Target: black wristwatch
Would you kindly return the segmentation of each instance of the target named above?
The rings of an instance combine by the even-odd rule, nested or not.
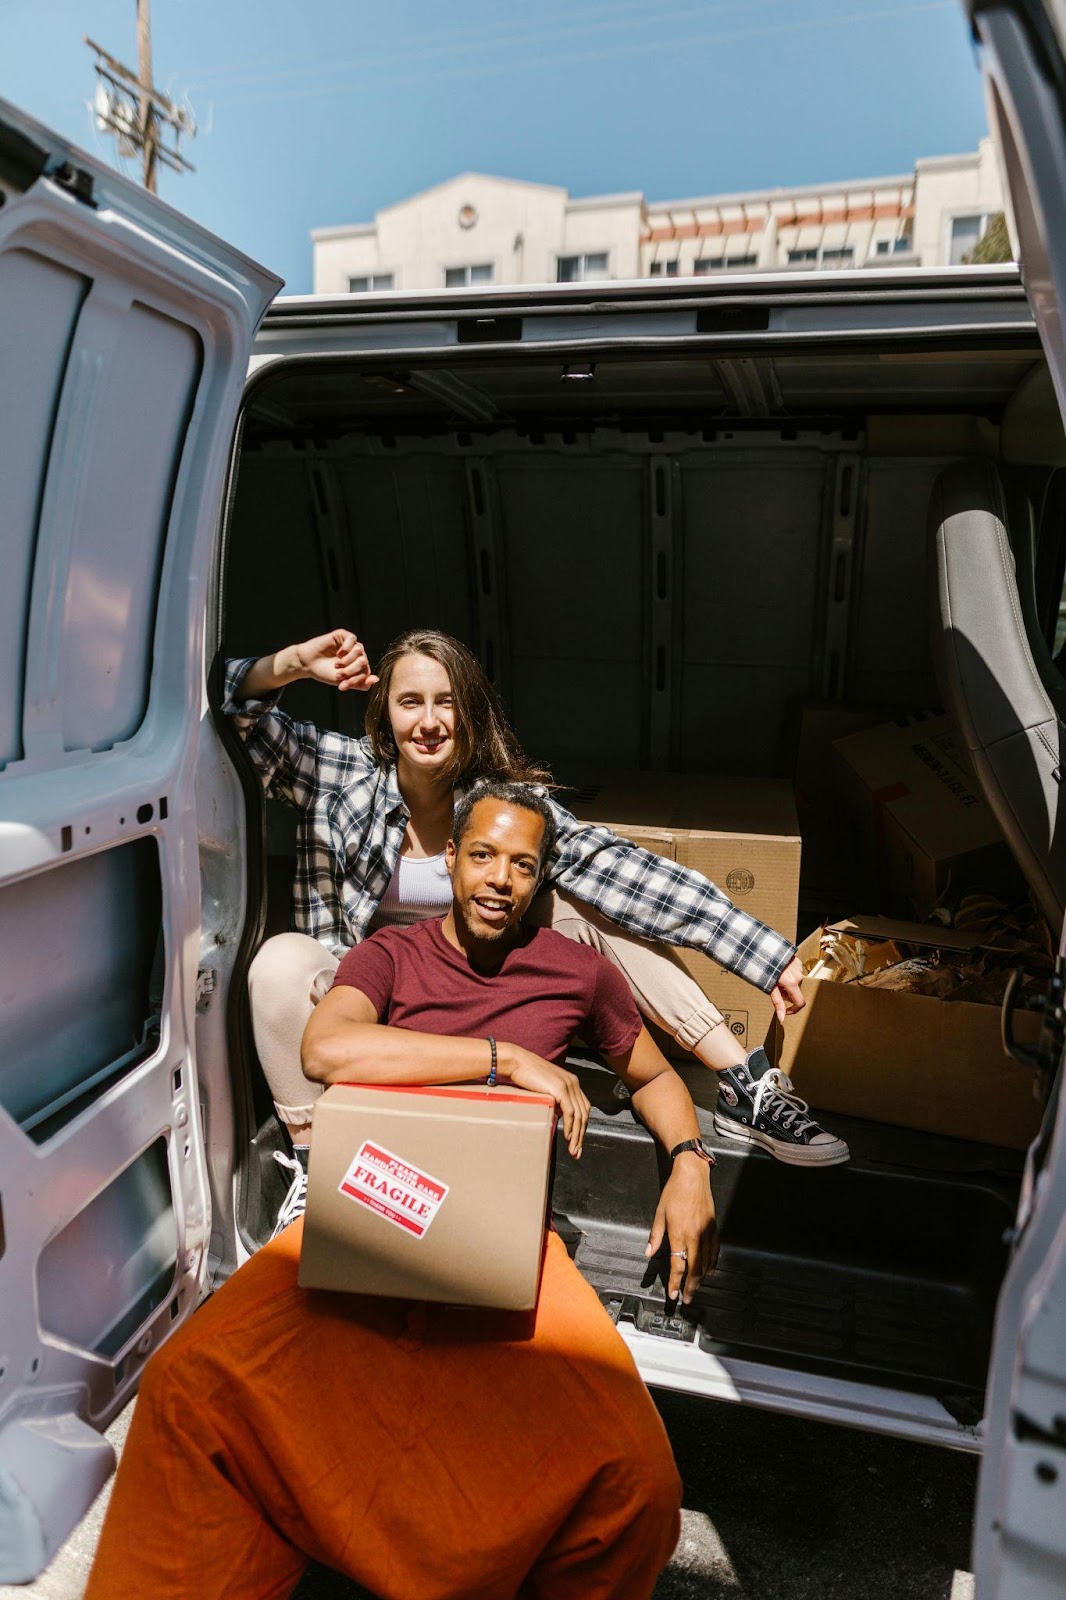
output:
[[[716,1165],[716,1158],[712,1151],[699,1139],[692,1139],[681,1142],[670,1151],[671,1162],[681,1153],[690,1152],[696,1154],[712,1168]]]

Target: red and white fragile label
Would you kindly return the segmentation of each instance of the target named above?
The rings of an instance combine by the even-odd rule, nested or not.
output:
[[[339,1185],[340,1192],[416,1238],[424,1237],[449,1191],[449,1187],[371,1140],[365,1140]]]

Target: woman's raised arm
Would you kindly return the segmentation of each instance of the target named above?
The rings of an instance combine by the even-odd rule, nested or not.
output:
[[[365,647],[353,632],[343,629],[336,629],[303,642],[287,646],[275,653],[260,657],[247,671],[234,692],[234,699],[254,699],[267,696],[296,681],[312,679],[341,690],[367,690],[379,680],[370,669]]]

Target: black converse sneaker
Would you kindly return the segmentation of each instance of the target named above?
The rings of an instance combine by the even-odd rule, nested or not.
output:
[[[758,1048],[749,1054],[746,1063],[718,1072],[718,1097],[713,1119],[715,1131],[721,1136],[767,1149],[778,1161],[805,1166],[829,1166],[847,1162],[850,1153],[846,1142],[822,1130],[810,1114],[808,1104],[796,1094],[787,1075],[770,1068],[764,1049]]]
[[[274,1239],[299,1217],[304,1214],[306,1204],[308,1147],[296,1146],[292,1158],[280,1152],[274,1152],[274,1158],[277,1163],[292,1173],[292,1181],[280,1208],[270,1238]]]

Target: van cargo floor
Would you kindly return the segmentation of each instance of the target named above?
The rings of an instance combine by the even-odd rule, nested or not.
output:
[[[557,1224],[580,1268],[615,1319],[631,1319],[641,1330],[691,1342],[716,1355],[740,1356],[934,1395],[964,1421],[980,1416],[996,1301],[1007,1258],[1006,1234],[1013,1220],[1022,1157],[1017,1153],[827,1115],[823,1123],[849,1141],[853,1158],[845,1165],[820,1171],[787,1166],[766,1154],[716,1137],[711,1120],[713,1076],[698,1069],[682,1069],[696,1102],[703,1136],[720,1160],[713,1179],[722,1246],[718,1269],[682,1316],[666,1305],[663,1285],[664,1255],[648,1264],[643,1253],[667,1163],[604,1069],[582,1063],[579,1072],[593,1106],[583,1157],[575,1163],[559,1144],[553,1199]]]

